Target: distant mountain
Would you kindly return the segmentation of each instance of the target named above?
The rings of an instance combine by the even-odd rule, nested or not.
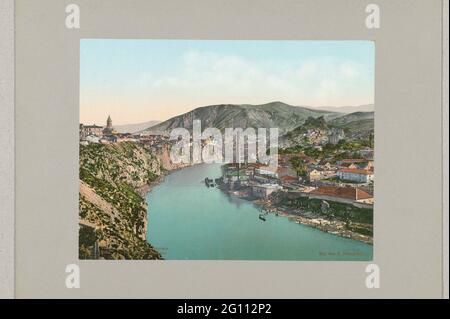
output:
[[[222,130],[226,128],[238,127],[245,129],[249,127],[258,128],[267,128],[278,127],[281,135],[303,124],[308,117],[316,118],[322,116],[327,120],[332,120],[344,114],[298,106],[289,105],[281,102],[272,102],[267,104],[257,105],[243,104],[239,105],[233,104],[225,104],[200,107],[188,112],[170,119],[144,130],[146,132],[168,132],[175,128],[183,127],[191,131],[193,118],[201,121],[203,130],[208,127],[214,127]]]
[[[115,125],[114,128],[117,132],[122,133],[131,133],[133,134],[151,127],[161,122],[159,121],[148,121],[146,122],[134,124],[120,125]]]
[[[330,111],[344,113],[364,112],[373,112],[374,110],[374,104],[368,104],[367,105],[351,106],[330,107],[332,106],[325,107],[318,107],[315,109],[326,111]]]
[[[355,112],[353,113],[347,114],[336,118],[330,121],[329,124],[338,127],[342,128],[346,128],[351,131],[359,131],[374,130],[374,112]]]

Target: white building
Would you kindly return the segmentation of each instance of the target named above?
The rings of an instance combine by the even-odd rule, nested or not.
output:
[[[100,143],[100,138],[98,136],[92,135],[88,135],[85,139],[87,142],[92,143]]]
[[[275,168],[269,167],[263,167],[255,169],[255,172],[260,175],[268,176],[276,178],[278,178],[278,170],[276,166]]]
[[[369,170],[358,169],[348,168],[338,170],[337,175],[340,179],[345,180],[361,183],[368,183],[374,180],[374,172]]]
[[[283,188],[279,185],[275,184],[259,184],[261,185],[256,185],[252,186],[252,195],[258,198],[266,198],[271,194],[274,192],[279,190]]]

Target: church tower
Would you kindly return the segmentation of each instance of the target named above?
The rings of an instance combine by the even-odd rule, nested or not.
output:
[[[107,125],[106,126],[103,130],[103,134],[105,135],[109,135],[113,133],[113,131],[112,120],[110,116],[108,115],[107,121]]]
[[[105,126],[109,129],[112,129],[112,120],[110,116],[108,114],[107,122],[107,126]]]

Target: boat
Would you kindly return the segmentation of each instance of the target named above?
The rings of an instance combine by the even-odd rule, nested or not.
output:
[[[215,185],[215,184],[213,179],[209,179],[207,176],[204,181],[205,181],[205,185],[208,187],[214,187]]]
[[[260,214],[259,217],[260,220],[266,221],[266,219],[263,214]]]

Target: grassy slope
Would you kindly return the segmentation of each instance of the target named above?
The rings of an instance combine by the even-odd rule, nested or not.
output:
[[[105,244],[103,257],[113,259],[160,259],[159,253],[144,240],[145,236],[147,209],[146,202],[135,189],[139,186],[151,182],[157,175],[154,168],[159,164],[141,147],[132,143],[121,143],[108,145],[92,144],[85,146],[80,146],[80,180],[87,184],[103,200],[113,208],[117,215],[113,219],[82,193],[79,200],[80,208],[79,212],[80,218],[96,225],[97,229],[95,233],[96,239]],[[90,258],[86,248],[93,244],[91,235],[85,231],[80,231],[80,257]]]

